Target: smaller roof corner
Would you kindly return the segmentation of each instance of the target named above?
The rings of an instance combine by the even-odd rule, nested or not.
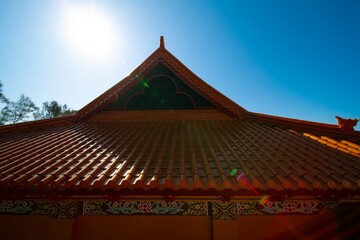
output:
[[[336,120],[337,118],[339,128],[347,132],[353,132],[355,131],[354,128],[357,124],[359,121],[359,119],[345,119],[338,116],[335,116]]]

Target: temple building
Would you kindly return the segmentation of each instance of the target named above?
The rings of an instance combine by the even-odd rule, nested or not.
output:
[[[197,76],[165,48],[164,40],[161,36],[159,47],[129,75],[74,114],[56,118],[27,122],[0,127],[0,239],[70,240],[113,239],[181,239],[211,240],[246,239],[355,239],[360,228],[360,133],[354,130],[357,120],[337,118],[338,124],[326,124],[286,118],[250,112],[229,99]]]

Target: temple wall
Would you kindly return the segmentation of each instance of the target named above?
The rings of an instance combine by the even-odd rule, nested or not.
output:
[[[76,232],[74,235],[74,240],[89,240],[104,239],[108,240],[127,239],[150,239],[195,240],[208,240],[212,238],[211,219],[210,217],[197,216],[82,216],[77,219],[78,222]]]
[[[52,219],[47,216],[16,215],[0,215],[0,239],[9,240],[67,240],[71,239],[73,220],[69,219]]]
[[[49,225],[47,233],[47,240],[71,240],[73,227],[74,221],[71,219],[52,219],[49,221]]]
[[[22,239],[31,240],[47,240],[47,230],[48,232],[50,218],[47,216],[40,216],[18,215],[0,215],[0,239],[13,240],[18,240]]]
[[[32,240],[80,240],[103,239],[109,240],[116,239],[149,239],[222,240],[245,239],[261,239],[271,237],[275,239],[300,239],[308,234],[312,236],[330,236],[338,240],[338,220],[332,209],[336,206],[341,206],[351,213],[351,209],[356,209],[357,205],[347,204],[312,202],[273,202],[266,205],[260,205],[256,202],[217,202],[195,201],[184,202],[140,201],[119,202],[101,201],[85,201],[81,202],[63,201],[0,201],[0,239],[13,240],[21,239]],[[357,215],[347,217],[352,221]]]

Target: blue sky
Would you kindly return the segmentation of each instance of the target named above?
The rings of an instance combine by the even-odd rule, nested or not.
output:
[[[345,118],[360,118],[360,1],[324,1],[279,1],[195,1],[191,0],[173,1],[129,1],[104,0],[100,1],[22,0],[1,0],[0,5],[0,79],[4,85],[3,89],[6,96],[14,101],[22,94],[28,95],[39,107],[45,101],[55,100],[74,109],[81,108],[126,76],[147,58],[159,45],[159,36],[164,34],[166,48],[196,74],[225,95],[249,111],[285,117],[328,123],[336,123],[334,116],[338,115]],[[64,33],[69,29],[69,10],[78,15],[82,8],[105,18],[111,33],[106,39],[113,41],[104,43],[109,49],[100,49],[97,53],[87,52],[88,42],[75,41]],[[96,34],[104,37],[107,32]]]

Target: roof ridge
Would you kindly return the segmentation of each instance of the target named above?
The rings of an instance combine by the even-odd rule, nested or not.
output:
[[[0,126],[0,134],[10,132],[16,132],[41,128],[46,128],[50,127],[54,125],[58,125],[70,123],[80,118],[77,112],[75,112],[75,113],[63,116],[56,117],[45,119],[36,120],[18,123]]]
[[[360,132],[358,131],[351,132],[345,131],[338,125],[334,124],[330,124],[311,121],[290,118],[270,115],[258,113],[251,112],[247,112],[244,118],[251,119],[276,125],[283,128],[290,128],[297,131],[303,132],[307,131],[311,133],[322,134],[326,134],[336,138],[341,138],[344,140],[348,139],[355,143],[360,144]]]

